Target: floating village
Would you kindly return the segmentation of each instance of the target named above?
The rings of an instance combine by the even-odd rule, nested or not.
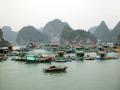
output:
[[[118,44],[109,43],[105,44],[106,43],[88,44],[70,44],[60,45],[59,43],[55,43],[45,44],[44,43],[40,44],[33,43],[29,43],[29,44],[23,46],[19,45],[15,45],[8,47],[4,47],[0,48],[0,62],[4,62],[5,61],[9,58],[11,59],[11,61],[19,62],[32,63],[49,63],[56,62],[61,63],[61,62],[65,63],[68,62],[75,61],[79,63],[78,61],[91,60],[119,60],[120,56],[120,45]],[[70,67],[64,66],[49,65],[51,66],[47,68],[44,68],[43,66],[43,71],[47,72],[60,71],[65,71],[65,70]]]

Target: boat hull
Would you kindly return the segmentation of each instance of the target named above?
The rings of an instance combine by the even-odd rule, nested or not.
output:
[[[48,68],[42,70],[45,72],[65,72],[67,68],[66,66],[62,68]]]

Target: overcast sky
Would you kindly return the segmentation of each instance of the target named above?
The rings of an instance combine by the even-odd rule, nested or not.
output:
[[[57,18],[58,19],[60,19],[65,22],[68,22],[70,26],[74,29],[85,29],[85,30],[93,26],[95,26],[99,24],[104,19],[109,27],[109,28],[113,28],[117,23],[120,19],[120,0],[0,0],[0,27],[7,25],[11,26],[16,32],[24,26],[28,25],[32,25],[36,27],[37,28],[44,27],[45,24],[50,21]]]

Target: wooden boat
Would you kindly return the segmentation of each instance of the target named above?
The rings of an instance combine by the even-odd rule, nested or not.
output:
[[[49,62],[53,61],[53,57],[40,57],[39,60],[41,63],[51,63]]]
[[[66,62],[65,56],[64,55],[64,51],[58,51],[57,56],[56,54],[55,61],[58,62]]]
[[[98,57],[97,55],[96,59],[104,59],[106,56],[106,51],[102,50],[104,51],[98,51],[97,53]]]
[[[116,46],[113,50],[114,52],[119,53],[120,53],[120,46]]]
[[[95,59],[107,60],[111,60],[120,58],[114,53],[113,54],[111,53],[112,54],[109,53],[104,52],[106,51],[99,51],[98,53],[97,51],[98,57]],[[111,55],[107,55],[109,54],[110,54]]]
[[[90,53],[85,53],[85,60],[95,60],[97,55],[95,52],[88,52]]]
[[[77,51],[76,54],[76,59],[79,60],[84,60],[84,52],[81,51]]]
[[[36,55],[27,55],[26,58],[26,62],[29,63],[49,63],[54,59],[51,57],[39,57]]]
[[[7,56],[3,54],[0,54],[0,61],[4,61],[7,60]]]
[[[92,57],[89,56],[85,57],[85,60],[95,60],[95,57]]]
[[[3,57],[0,57],[0,62],[4,61]]]
[[[62,66],[53,66],[55,65],[48,67],[49,68],[44,68],[43,71],[48,72],[61,72],[66,71],[67,67],[66,66],[60,67]]]
[[[23,57],[17,56],[15,56],[11,59],[14,61],[25,61],[25,58]]]
[[[18,52],[14,58],[11,60],[18,61],[25,61],[26,60],[25,56],[27,55],[27,52],[21,51],[19,52]]]
[[[76,46],[75,51],[77,61],[78,60],[83,60],[85,55],[84,52],[84,48],[79,46]]]
[[[9,52],[8,56],[18,56],[19,52],[15,51],[14,51],[10,53]]]

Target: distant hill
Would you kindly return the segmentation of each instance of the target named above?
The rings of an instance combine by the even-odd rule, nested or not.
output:
[[[73,31],[73,29],[71,27],[67,26],[66,25],[60,35],[60,42],[62,43],[66,43],[67,42],[72,43],[72,41],[71,41],[73,37],[72,33]]]
[[[40,32],[43,32],[44,28],[42,27],[38,29]]]
[[[9,26],[5,26],[2,28],[3,34],[4,39],[12,43],[14,43],[16,39],[17,34],[18,33],[11,30],[13,29]]]
[[[117,34],[117,41],[120,45],[120,32],[118,36]]]
[[[4,40],[3,35],[2,29],[0,29],[0,47],[5,47],[10,45],[10,43],[8,41]]]
[[[90,29],[87,30],[92,34],[95,34],[95,32],[97,28],[97,26],[93,26],[95,27],[91,27]]]
[[[60,39],[61,43],[67,43],[65,42],[70,43],[85,43],[96,42],[96,38],[89,32],[87,32],[84,30],[73,30],[73,29],[69,27],[65,27],[65,28],[61,34],[61,41]]]
[[[96,29],[94,33],[95,37],[97,38],[98,42],[105,43],[111,42],[111,33],[109,29],[104,21],[102,21],[98,27]]]
[[[56,19],[55,20],[48,22],[45,26],[43,32],[45,34],[49,37],[51,42],[59,42],[60,38],[60,35],[62,31],[63,31],[65,26],[67,26],[69,25],[65,22],[60,21],[62,20]]]
[[[62,20],[56,19],[55,20],[48,22],[45,26],[45,27],[38,29],[37,29],[32,26],[27,26],[22,28],[18,33],[16,41],[18,43],[36,42],[56,42],[65,43],[67,42],[72,43],[76,42],[80,43],[95,42],[96,42],[96,38],[89,32],[87,32],[83,30],[74,30],[65,22],[60,21]]]
[[[107,26],[105,22],[106,21],[102,21],[98,26],[93,27],[88,30],[91,34],[92,34],[97,38],[97,42],[106,43],[111,42],[111,32]]]
[[[118,22],[118,23],[115,27],[111,32],[111,36],[112,40],[115,44],[116,41],[117,43],[118,37],[120,34],[120,22]]]
[[[17,43],[21,43],[34,42],[49,42],[49,38],[38,30],[32,26],[25,26],[27,27],[23,27],[18,33],[16,41]]]
[[[120,34],[120,22],[117,24],[113,30],[110,30],[106,24],[105,21],[103,21],[97,26],[93,27],[88,30],[88,32],[87,32],[83,30],[77,29],[79,30],[73,30],[69,25],[69,24],[58,19],[54,19],[56,20],[53,20],[49,22],[45,25],[46,26],[39,29],[37,29],[32,26],[28,26],[24,27],[19,31],[17,36],[16,37],[16,32],[12,31],[12,30],[9,26],[5,26],[2,28],[3,32],[3,35],[6,41],[7,39],[10,42],[15,42],[15,38],[17,43],[34,42],[59,42],[63,43],[68,42],[72,43],[75,42],[80,42],[84,43],[89,42],[96,42],[97,39],[97,42],[105,43],[109,43],[113,42],[114,43],[118,41],[118,37]]]
[[[88,30],[91,34],[95,34],[94,35],[97,39],[98,42],[105,43],[116,43],[118,40],[118,36],[120,33],[120,22],[118,22],[118,23],[115,27],[115,28],[111,30],[109,29],[104,21],[102,21],[97,27],[93,27]]]

